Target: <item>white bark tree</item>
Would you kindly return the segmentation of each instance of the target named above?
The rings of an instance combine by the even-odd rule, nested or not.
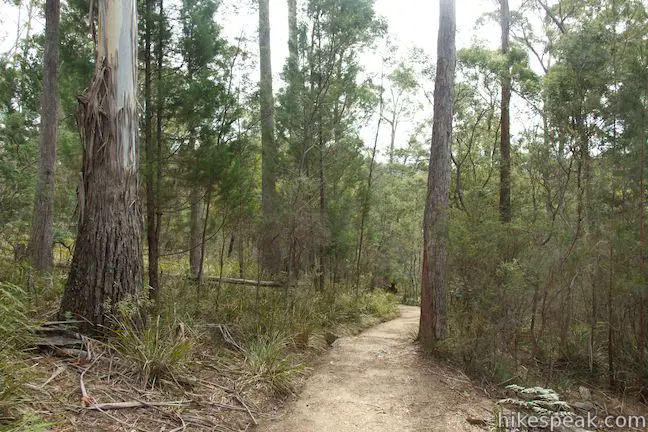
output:
[[[78,188],[79,216],[76,246],[71,268],[60,309],[62,316],[68,312],[84,318],[94,325],[105,324],[106,305],[114,305],[127,296],[139,294],[143,284],[142,239],[142,220],[138,195],[138,174],[137,55],[137,15],[136,0],[100,0],[98,4],[98,26],[96,71],[90,87],[79,100],[78,124],[83,138],[83,158],[82,177]]]

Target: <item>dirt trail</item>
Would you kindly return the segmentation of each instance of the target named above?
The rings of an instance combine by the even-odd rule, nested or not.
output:
[[[432,431],[447,432],[484,431],[467,423],[466,418],[489,418],[493,404],[484,395],[474,388],[466,377],[457,372],[421,359],[411,339],[418,325],[420,308],[401,306],[401,317],[373,328],[357,336],[339,339],[316,367],[314,373],[308,379],[302,392],[297,400],[274,420],[269,420],[261,424],[257,430],[268,432],[339,432],[356,431],[369,432]]]

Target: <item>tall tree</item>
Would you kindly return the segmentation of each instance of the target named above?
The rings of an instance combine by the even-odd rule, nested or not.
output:
[[[59,64],[59,36],[60,0],[47,0],[45,6],[45,16],[46,20],[41,121],[40,142],[40,153],[38,167],[38,180],[35,196],[35,203],[28,250],[32,264],[36,269],[47,272],[51,271],[53,262],[52,248],[53,236],[54,202],[54,191],[58,122],[59,94],[58,78]]]
[[[437,47],[437,72],[435,80],[433,129],[428,177],[428,190],[423,224],[424,236],[424,244],[421,298],[421,313],[419,329],[419,339],[425,349],[429,349],[438,341],[445,339],[447,335],[446,302],[447,280],[446,280],[449,221],[448,212],[451,166],[451,150],[456,58],[455,35],[456,21],[454,0],[440,0],[440,18]]]
[[[154,0],[145,0],[144,65],[144,97],[145,101],[144,142],[146,163],[145,178],[146,200],[146,223],[148,250],[148,273],[151,298],[156,298],[159,293],[159,282],[158,277],[159,257],[158,200],[156,189],[156,184],[160,179],[156,176],[157,172],[156,159],[161,156],[156,154],[153,139],[153,116],[154,112],[152,88],[152,49],[153,7]]]
[[[274,105],[272,83],[269,7],[269,0],[259,0],[259,37],[260,59],[260,95],[262,146],[262,199],[263,231],[261,235],[261,266],[264,271],[270,274],[279,273],[281,266],[281,256],[277,239],[277,222],[276,164],[277,152],[274,133]]]
[[[511,210],[511,171],[510,148],[510,111],[511,89],[511,81],[509,53],[510,27],[510,13],[508,0],[500,0],[501,51],[505,59],[505,66],[501,81],[501,101],[500,130],[500,189],[499,202],[500,220],[505,223],[510,222],[512,217]]]
[[[137,98],[137,4],[135,0],[101,0],[98,4],[97,54],[95,75],[88,90],[79,100],[78,122],[83,142],[82,178],[78,188],[79,220],[75,250],[68,279],[60,306],[60,315],[71,313],[89,320],[86,326],[106,324],[106,316],[117,303],[128,296],[140,294],[143,282],[143,267],[141,238],[142,220],[138,195]]]

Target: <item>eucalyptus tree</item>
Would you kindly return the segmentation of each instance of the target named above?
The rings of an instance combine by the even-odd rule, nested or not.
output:
[[[143,52],[144,62],[144,130],[143,136],[145,159],[145,171],[144,175],[146,200],[146,231],[148,250],[148,281],[150,288],[150,298],[156,298],[159,294],[159,279],[158,275],[159,265],[159,226],[160,222],[159,213],[159,196],[156,192],[156,184],[161,181],[160,173],[157,169],[156,160],[161,158],[160,153],[155,151],[153,131],[154,108],[153,103],[153,31],[154,23],[153,10],[154,0],[144,0],[144,48]]]
[[[423,223],[424,241],[421,293],[421,314],[419,328],[419,340],[425,349],[431,349],[435,343],[447,338],[447,312],[446,308],[447,282],[448,225],[449,221],[448,207],[451,169],[451,152],[456,53],[455,38],[456,17],[454,0],[442,0],[440,4],[439,29],[437,47],[437,63],[434,96],[434,116],[428,180],[428,191]]]
[[[397,132],[400,124],[404,119],[410,118],[419,108],[414,100],[414,95],[419,86],[415,72],[411,66],[401,62],[388,74],[388,87],[385,93],[385,104],[384,120],[390,127],[390,134],[388,155],[390,163],[394,162]]]
[[[274,114],[274,102],[272,80],[269,4],[269,0],[259,0],[259,41],[260,63],[260,78],[259,82],[260,98],[261,141],[262,151],[262,210],[263,218],[260,245],[261,258],[260,263],[262,270],[270,274],[275,274],[280,271],[282,260],[277,233],[278,221],[276,183],[277,149],[275,141]],[[294,51],[290,54],[294,56]],[[292,37],[294,42],[294,33]]]
[[[143,281],[143,268],[141,234],[142,220],[138,195],[137,46],[137,6],[135,0],[103,1],[98,2],[97,53],[95,75],[87,93],[79,99],[79,125],[83,141],[83,155],[82,178],[78,188],[79,218],[76,245],[70,271],[60,306],[60,316],[70,313],[88,320],[84,327],[106,324],[106,316],[117,303],[128,296],[136,296],[141,292]]]
[[[511,145],[510,132],[510,113],[511,91],[511,76],[510,72],[511,66],[509,58],[510,38],[510,13],[508,0],[500,0],[501,51],[506,63],[502,73],[501,84],[501,99],[500,104],[501,108],[500,123],[500,189],[499,200],[500,220],[505,223],[510,222],[512,218],[511,205],[511,166],[510,149]]]
[[[56,149],[58,125],[59,99],[58,88],[59,48],[59,40],[58,33],[60,17],[60,0],[47,0],[45,6],[45,39],[43,81],[43,89],[40,131],[40,153],[38,165],[38,182],[36,187],[35,200],[28,251],[33,266],[39,270],[48,272],[52,270],[53,258],[52,253],[54,210],[54,187],[56,160]]]

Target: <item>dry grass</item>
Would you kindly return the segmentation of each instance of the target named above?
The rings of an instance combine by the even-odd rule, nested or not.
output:
[[[59,350],[22,350],[31,343],[15,343],[16,349],[0,359],[0,369],[4,375],[15,364],[28,371],[13,386],[5,385],[6,405],[11,411],[11,423],[0,427],[0,431],[83,431],[224,430],[245,430],[267,415],[283,396],[298,391],[308,369],[306,365],[338,336],[355,333],[390,316],[397,309],[393,298],[380,294],[354,296],[345,287],[332,287],[327,296],[299,285],[289,290],[261,289],[257,297],[255,288],[222,285],[219,290],[208,284],[201,287],[200,299],[195,285],[185,279],[168,279],[164,281],[163,297],[147,318],[147,326],[142,328],[125,314],[114,320],[114,329],[104,341],[89,340],[91,358],[67,355]],[[63,272],[35,289],[27,291],[17,287],[29,284],[30,270],[0,263],[0,274],[17,283],[12,286],[12,295],[2,297],[14,315],[0,314],[0,326],[5,325],[11,338],[17,336],[14,325],[27,329],[24,324],[46,316],[56,308],[64,279]],[[144,405],[136,408],[98,410],[94,404],[125,403]],[[22,303],[20,308],[9,303],[14,299]],[[0,386],[0,408],[3,393]],[[182,402],[169,405],[165,402]]]

